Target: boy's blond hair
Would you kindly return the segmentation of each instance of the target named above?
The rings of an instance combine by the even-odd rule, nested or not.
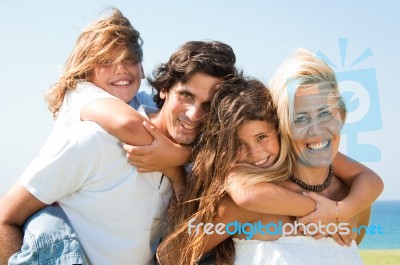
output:
[[[58,113],[64,99],[65,94],[68,89],[75,89],[78,81],[82,81],[87,80],[92,70],[97,66],[107,61],[113,50],[120,49],[121,53],[113,63],[117,63],[127,58],[136,62],[141,62],[143,58],[142,46],[143,42],[138,31],[133,27],[128,19],[124,17],[121,11],[112,7],[112,12],[109,16],[94,22],[86,28],[81,33],[73,50],[66,62],[64,69],[57,83],[52,86],[45,96],[49,109],[52,113],[54,118],[57,118]]]

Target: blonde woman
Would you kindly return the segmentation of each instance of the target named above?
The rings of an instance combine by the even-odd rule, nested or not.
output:
[[[330,156],[324,158],[328,165],[323,164],[314,172],[313,164],[307,164],[307,156],[300,160],[300,156],[288,155],[290,151],[289,139],[291,126],[284,126],[285,119],[279,123],[276,114],[262,115],[263,106],[272,106],[271,98],[259,95],[263,91],[268,91],[263,86],[253,82],[239,82],[235,84],[224,84],[232,88],[219,91],[231,91],[232,94],[224,93],[217,93],[211,106],[210,115],[204,134],[199,143],[199,147],[190,181],[187,188],[188,193],[184,196],[182,205],[173,214],[172,231],[158,250],[158,256],[161,264],[190,264],[199,260],[203,254],[215,247],[214,252],[218,264],[232,264],[235,259],[233,253],[236,249],[236,264],[305,264],[325,264],[318,261],[335,263],[334,254],[340,252],[346,264],[356,264],[360,261],[356,247],[348,236],[342,238],[337,233],[331,234],[341,245],[328,238],[318,242],[315,238],[293,237],[282,238],[276,229],[265,233],[251,234],[250,227],[235,233],[210,233],[209,229],[220,223],[226,226],[233,223],[292,224],[296,220],[289,216],[302,216],[314,210],[314,205],[301,196],[301,189],[287,179],[291,172],[295,174],[300,162],[305,164],[308,171],[322,175],[313,181],[329,176],[329,181],[323,185],[324,191],[319,187],[314,189],[320,193],[311,195],[320,206],[314,215],[322,216],[326,219],[335,219],[335,202],[324,197],[339,201],[347,195],[348,189],[329,166],[337,152],[338,137],[334,141],[312,142],[307,146],[315,151],[329,147]],[[380,179],[372,172],[356,163],[343,161],[350,164],[347,172],[342,179],[351,179],[355,175],[364,174],[366,182],[351,188],[357,192],[363,187],[373,191],[362,196],[361,201],[373,202],[382,190],[382,185],[373,186],[368,182],[372,179],[380,185]],[[304,261],[301,254],[291,255],[292,248],[302,253],[304,241],[316,246],[305,249],[316,259]],[[244,206],[258,208],[252,211],[237,206],[226,193],[225,187],[234,199],[249,198]],[[341,113],[339,125],[344,121],[345,105],[339,105],[333,114]],[[271,183],[277,183],[295,192],[299,197],[294,197],[292,193],[278,188]],[[327,250],[328,256],[315,255],[317,248]],[[278,117],[286,114],[284,107],[278,106]],[[333,217],[330,209],[321,215],[321,210],[331,207],[333,202]],[[340,215],[340,221],[347,221],[345,215]],[[327,118],[329,113],[324,113],[321,117]],[[307,82],[313,83],[310,75]],[[342,245],[349,243],[350,249]],[[338,89],[332,86],[333,93]],[[322,73],[322,80],[327,77]],[[336,94],[336,101],[341,99]],[[357,206],[353,201],[348,203]],[[292,230],[292,236],[297,234]],[[287,236],[289,231],[284,231]],[[358,209],[353,212],[358,213]]]

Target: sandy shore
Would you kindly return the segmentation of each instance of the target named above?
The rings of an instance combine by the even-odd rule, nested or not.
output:
[[[400,263],[400,249],[382,250],[377,250],[373,249],[369,250],[365,249],[361,249],[360,252],[365,265],[399,265]]]

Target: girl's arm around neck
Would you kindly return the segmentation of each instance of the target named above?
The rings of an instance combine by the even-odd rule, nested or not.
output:
[[[226,190],[233,200],[237,205],[251,211],[260,213],[295,216],[303,216],[315,210],[316,204],[312,199],[308,197],[272,183],[264,182],[251,185],[246,185],[241,181],[230,177],[227,185]]]
[[[182,165],[190,160],[191,154],[191,147],[174,143],[164,135],[142,115],[127,104],[120,100],[116,99],[98,99],[87,104],[81,111],[81,120],[88,120],[96,122],[109,133],[125,143],[124,148],[127,153],[127,156],[130,162],[137,167],[138,172],[148,172],[163,171],[169,168]]]

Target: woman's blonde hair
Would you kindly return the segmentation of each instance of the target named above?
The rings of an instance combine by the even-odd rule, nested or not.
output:
[[[241,181],[254,183],[269,181],[281,181],[287,178],[291,169],[290,163],[287,153],[288,141],[280,139],[281,152],[277,162],[270,168],[264,169],[248,164],[238,164],[238,137],[237,130],[244,122],[256,120],[267,121],[278,135],[279,122],[274,104],[269,91],[262,83],[254,79],[247,79],[240,76],[222,83],[213,97],[204,130],[194,148],[194,161],[192,171],[188,179],[182,203],[175,208],[171,215],[171,232],[164,243],[168,248],[168,256],[173,256],[174,264],[193,264],[200,258],[203,253],[206,242],[206,236],[203,231],[188,235],[188,221],[195,217],[196,223],[208,223],[213,221],[218,211],[221,198],[226,194],[225,187],[228,175],[236,175]],[[234,250],[231,239],[227,239],[216,247],[217,264],[226,264],[233,263],[233,256]]]
[[[120,10],[113,8],[110,16],[96,21],[82,31],[73,50],[66,62],[62,73],[57,83],[52,86],[47,93],[45,97],[49,109],[52,113],[54,118],[57,118],[58,113],[63,101],[65,94],[68,89],[75,89],[78,81],[87,80],[93,69],[97,66],[107,61],[111,53],[116,49],[120,49],[121,53],[113,63],[117,63],[127,58],[136,62],[141,62],[143,58],[142,46],[143,42],[138,31],[133,27],[128,19],[124,17]]]

